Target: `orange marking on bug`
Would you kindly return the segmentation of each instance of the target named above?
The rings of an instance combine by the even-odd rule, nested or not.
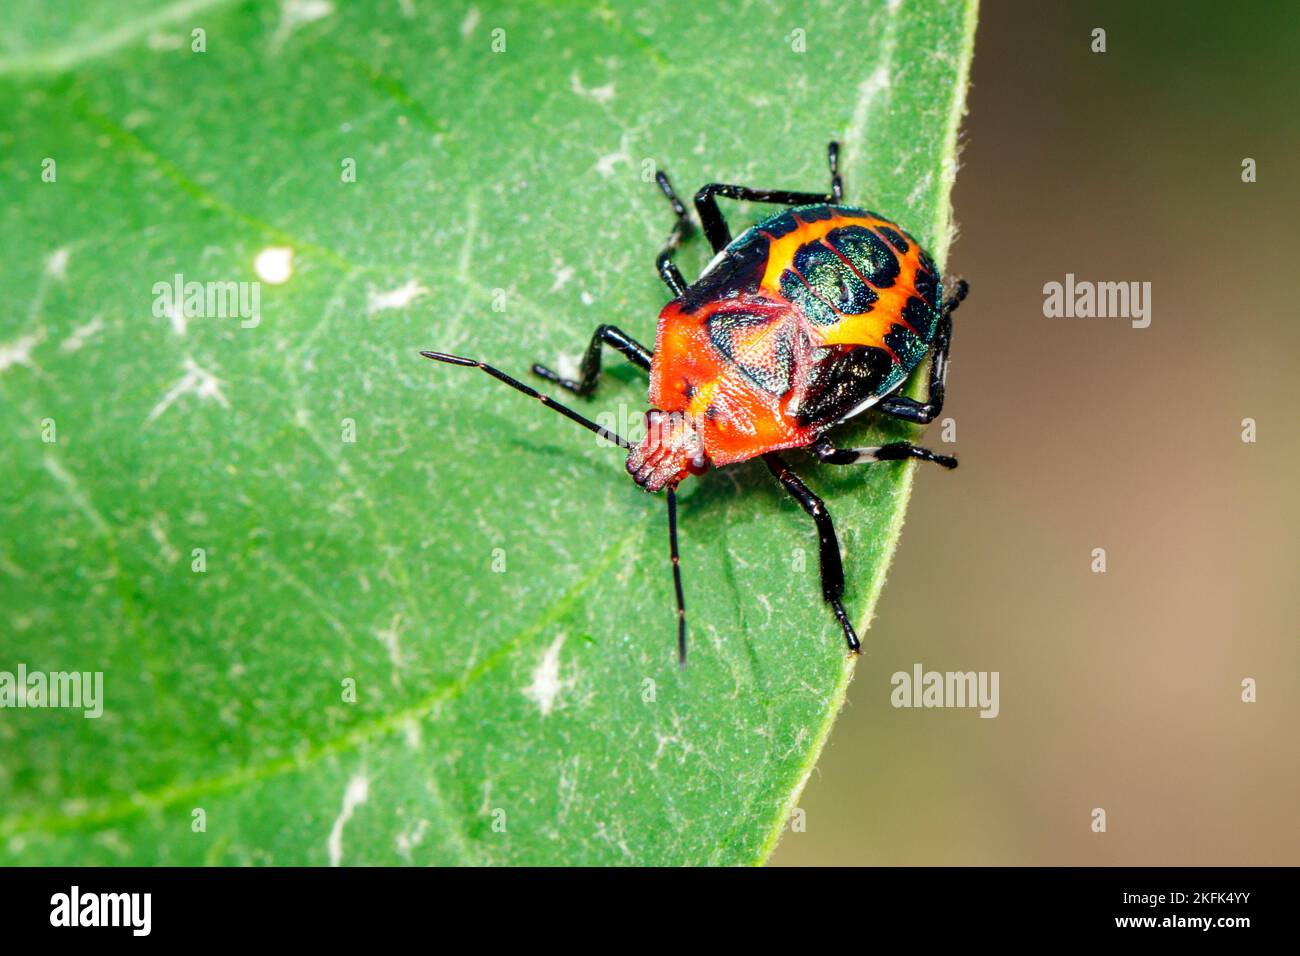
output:
[[[888,349],[884,342],[885,337],[897,325],[902,324],[898,317],[910,294],[895,287],[882,291],[882,296],[868,313],[846,316],[842,321],[831,327],[816,328],[815,332],[822,345],[858,345]]]
[[[865,225],[890,246],[899,261],[899,274],[892,286],[884,287],[870,286],[877,291],[878,299],[869,312],[857,315],[849,315],[832,327],[817,329],[822,345],[861,345],[884,348],[884,338],[896,325],[909,328],[914,334],[919,334],[902,317],[903,309],[911,298],[916,295],[915,278],[923,269],[920,257],[920,248],[913,240],[906,253],[899,252],[878,227],[883,226],[896,229],[895,225],[884,220],[869,217],[852,220],[856,223]]]
[[[837,249],[824,238],[819,242],[835,255],[866,285],[878,293],[881,291],[879,287],[870,282],[857,268],[854,264]],[[919,335],[916,329],[899,314],[893,320],[892,325],[901,325],[913,333]],[[846,314],[838,310],[834,309],[841,314]]]
[[[780,278],[782,273],[792,265],[795,253],[802,245],[822,239],[834,229],[849,225],[859,225],[869,228],[879,225],[893,225],[884,220],[868,216],[843,216],[837,215],[823,220],[804,222],[796,218],[798,227],[780,238],[773,238],[769,233],[764,233],[769,240],[768,259],[761,286],[768,294],[780,296]]]

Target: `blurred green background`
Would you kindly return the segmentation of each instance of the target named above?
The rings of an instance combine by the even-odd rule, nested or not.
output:
[[[1297,184],[1300,9],[1291,4],[1040,4],[996,2],[982,4],[955,207],[960,232],[947,266],[970,279],[974,291],[957,316],[947,413],[956,420],[962,466],[954,475],[920,470],[904,536],[844,712],[803,797],[807,832],[787,833],[773,860],[781,864],[1295,864],[1300,861],[1297,676],[1300,672],[1296,477],[1300,462],[1294,411],[1300,324],[1295,294]],[[917,662],[937,670],[1000,670],[1001,716],[983,721],[972,711],[892,709],[889,677]],[[1139,331],[1120,319],[1044,319],[1042,285],[1069,272],[1081,279],[1151,281],[1153,324]],[[1090,573],[1090,553],[1106,547],[1108,573]],[[1258,182],[1241,183],[1242,158],[1258,160]],[[1258,420],[1258,443],[1239,440],[1244,417]],[[1258,703],[1239,701],[1244,677],[1258,681]],[[1089,52],[1094,27],[1107,29],[1107,53]],[[1093,807],[1107,809],[1107,833],[1090,832]]]

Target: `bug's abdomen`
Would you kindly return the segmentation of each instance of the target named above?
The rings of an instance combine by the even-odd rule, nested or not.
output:
[[[867,347],[882,350],[889,359],[889,370],[878,386],[882,394],[902,382],[924,357],[934,337],[939,317],[939,282],[935,265],[922,248],[896,225],[872,213],[840,207],[796,207],[771,221],[769,255],[761,286],[793,303],[806,316],[815,340],[822,346]]]

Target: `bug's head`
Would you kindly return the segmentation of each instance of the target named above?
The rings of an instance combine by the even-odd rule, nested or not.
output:
[[[646,436],[639,444],[631,449],[627,461],[627,471],[641,487],[650,492],[656,492],[667,486],[674,486],[691,474],[700,475],[709,469],[711,463],[705,451],[702,438],[692,417],[682,412],[667,412],[652,408],[645,416]]]

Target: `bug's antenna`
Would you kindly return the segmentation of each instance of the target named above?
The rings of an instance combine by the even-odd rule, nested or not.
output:
[[[678,548],[676,499],[674,486],[670,485],[667,488],[667,506],[670,546],[670,552],[676,597],[678,621],[678,636],[679,666],[684,667],[686,658],[686,632],[685,609]]]
[[[420,351],[421,355],[429,359],[454,365],[477,368],[517,390],[540,401],[543,405],[559,413],[601,437],[629,450],[633,447],[626,439],[591,421],[566,406],[520,382],[490,365],[478,361],[449,354],[430,351]]]

